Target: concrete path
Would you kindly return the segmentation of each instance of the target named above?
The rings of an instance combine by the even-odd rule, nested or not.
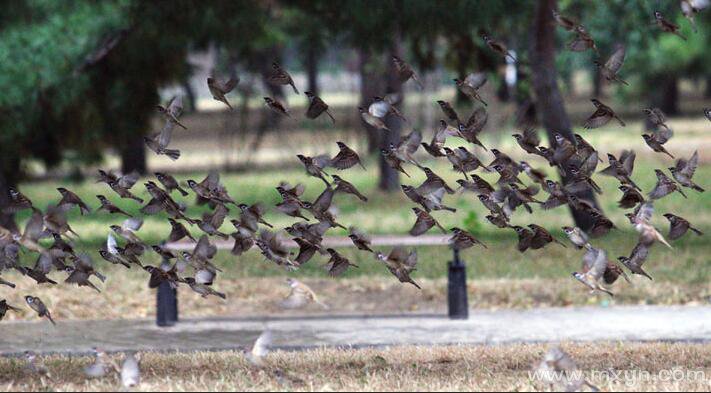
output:
[[[392,247],[393,246],[447,246],[451,235],[422,235],[417,237],[405,235],[377,235],[372,237],[372,246]],[[343,236],[327,236],[323,238],[322,245],[325,247],[332,247],[336,248],[347,247],[354,247],[350,238]],[[193,250],[195,246],[195,242],[185,241],[169,243],[165,247],[175,250]],[[234,243],[234,239],[220,241],[214,241],[213,244],[219,249],[232,249]],[[298,248],[298,245],[291,239],[285,238],[284,243],[287,247],[294,248]]]
[[[451,321],[442,316],[424,315],[382,316],[352,316],[240,319],[216,319],[186,320],[171,328],[157,328],[153,321],[59,321],[56,328],[47,323],[0,323],[0,355],[16,355],[28,350],[46,353],[86,353],[95,345],[110,351],[143,350],[169,351],[174,350],[188,351],[247,348],[265,328],[273,332],[275,349],[299,349],[321,347],[356,347],[407,344],[488,344],[607,340],[648,341],[711,341],[711,307],[633,307],[607,308],[559,308],[527,310],[472,311],[468,321]]]

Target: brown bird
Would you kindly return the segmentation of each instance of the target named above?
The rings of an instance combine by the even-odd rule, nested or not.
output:
[[[171,192],[176,189],[183,197],[188,196],[188,192],[181,187],[178,182],[173,176],[163,172],[155,172],[154,174],[160,183],[164,186],[166,191]]]
[[[598,50],[594,40],[583,25],[578,24],[574,30],[576,37],[572,41],[567,44],[568,49],[574,52],[580,52],[592,49],[597,52]]]
[[[391,145],[391,149],[381,149],[381,154],[388,165],[393,169],[409,177],[411,176],[401,167],[404,161],[397,157],[398,156],[394,153],[394,149]]]
[[[331,247],[326,250],[330,255],[331,257],[325,266],[330,276],[334,277],[339,276],[346,272],[349,267],[353,267],[358,268],[358,266],[352,263]]]
[[[646,261],[648,257],[651,245],[648,245],[640,241],[633,250],[629,257],[619,257],[618,260],[634,274],[640,275],[645,277],[652,281],[653,279],[647,272],[643,270],[642,266]]]
[[[529,224],[528,226],[534,233],[531,242],[530,248],[534,250],[544,248],[547,244],[552,243],[556,243],[565,248],[567,248],[563,243],[558,240],[549,232],[544,228],[538,225],[534,224]]]
[[[664,238],[662,234],[652,225],[651,221],[654,211],[654,207],[652,202],[647,202],[640,206],[637,211],[630,219],[635,229],[640,235],[639,243],[644,245],[650,247],[657,241],[665,245],[670,248],[673,248]]]
[[[409,232],[411,236],[419,236],[429,231],[432,227],[436,226],[445,234],[447,233],[446,229],[435,219],[431,215],[425,211],[416,207],[412,208],[417,218],[416,222],[413,226]]]
[[[576,21],[566,16],[562,15],[558,12],[556,10],[552,10],[552,14],[555,21],[559,26],[564,28],[567,31],[573,31],[578,24]]]
[[[690,230],[695,233],[699,236],[703,236],[703,232],[691,226],[691,224],[685,219],[679,216],[669,213],[664,214],[664,216],[670,223],[670,230],[668,236],[670,240],[676,240],[682,237]]]
[[[339,148],[339,153],[331,159],[329,165],[337,169],[342,170],[349,169],[357,164],[361,166],[365,171],[366,169],[362,163],[357,153],[346,145],[345,143],[338,141],[337,144]]]
[[[111,225],[110,227],[117,235],[126,240],[135,243],[140,244],[144,244],[143,241],[134,233],[141,228],[143,224],[143,220],[140,218],[130,218],[123,221],[122,225]]]
[[[646,108],[642,110],[646,115],[649,122],[655,127],[662,127],[667,130],[671,130],[666,123],[666,115],[658,108]]]
[[[122,210],[110,201],[103,195],[96,195],[97,199],[99,199],[101,206],[96,211],[104,210],[111,214],[122,214],[128,217],[132,217],[131,215]]]
[[[230,78],[227,82],[223,83],[211,77],[207,77],[207,83],[208,87],[213,99],[222,102],[227,105],[231,111],[233,109],[229,102],[225,96],[229,93],[236,87],[239,82],[239,78]]]
[[[368,198],[361,194],[353,184],[343,179],[337,175],[332,175],[332,177],[336,186],[334,190],[335,193],[341,192],[344,193],[354,195],[363,202],[367,202]]]
[[[178,288],[179,283],[183,283],[186,281],[184,279],[180,278],[177,274],[175,265],[169,268],[160,267],[156,267],[148,265],[143,267],[143,269],[150,274],[149,283],[149,288],[154,289],[159,287],[163,282],[168,282],[170,286],[174,289]]]
[[[506,59],[511,59],[514,63],[518,60],[510,53],[505,44],[501,42],[490,37],[486,32],[482,32],[481,35],[482,38],[488,47],[493,51],[501,55]]]
[[[390,272],[402,283],[410,283],[420,290],[421,288],[409,275],[415,270],[418,261],[416,249],[408,253],[403,247],[398,246],[392,249],[390,253],[387,256],[380,252],[376,252],[375,255],[376,259],[384,263]]]
[[[363,251],[374,252],[370,247],[371,243],[371,238],[365,232],[361,231],[354,227],[349,227],[349,237],[353,243],[358,249]]]
[[[235,219],[230,222],[232,222],[237,228],[237,231],[229,235],[234,239],[234,243],[233,247],[231,251],[232,255],[238,256],[251,249],[254,245],[256,240],[253,232],[245,228],[241,227],[237,227],[238,223]]]
[[[359,112],[361,115],[361,117],[365,123],[376,129],[382,129],[380,130],[390,131],[382,119],[369,113],[367,110],[362,107],[358,107]]]
[[[11,306],[3,299],[4,300],[0,300],[0,321],[2,321],[6,315],[7,311],[14,311],[12,312],[18,313],[22,311],[18,308]]]
[[[290,74],[276,62],[272,62],[272,70],[270,74],[267,78],[268,82],[274,85],[290,85],[297,96],[299,93]]]
[[[327,117],[328,115],[334,125],[336,122],[334,117],[329,110],[329,106],[319,97],[313,93],[309,91],[305,91],[305,95],[309,98],[309,105],[306,112],[306,117],[310,119],[314,119],[318,118],[321,114],[326,113]]]
[[[588,245],[586,246],[588,251],[587,251],[583,259],[583,273],[576,272],[572,273],[573,277],[589,288],[591,292],[600,291],[606,293],[611,296],[615,296],[612,292],[601,286],[600,282],[603,278],[609,262],[605,251],[601,249],[596,249]]]
[[[180,150],[174,149],[167,149],[172,139],[172,134],[176,123],[168,121],[164,125],[160,132],[148,137],[144,137],[144,142],[148,148],[158,155],[165,155],[175,162],[181,155]]]
[[[453,227],[450,231],[454,234],[449,240],[450,247],[456,250],[461,250],[470,248],[476,245],[480,245],[485,248],[489,248],[486,245],[477,239],[470,233],[462,229],[457,227]]]
[[[442,157],[445,155],[442,151],[448,137],[456,136],[460,136],[458,129],[447,124],[444,120],[440,120],[438,128],[435,131],[432,140],[430,144],[424,143],[421,144],[426,151],[433,157]]]
[[[142,204],[144,200],[136,196],[131,193],[130,190],[140,178],[139,174],[135,172],[119,177],[107,177],[106,181],[110,188],[118,195],[122,198],[128,199],[132,199]]]
[[[539,154],[540,152],[538,148],[541,142],[540,137],[535,129],[531,128],[525,128],[521,134],[513,134],[513,136],[520,147],[525,151],[530,154]]]
[[[617,76],[624,62],[626,50],[624,45],[618,43],[616,50],[604,64],[594,61],[594,63],[598,68],[601,75],[609,82],[618,82],[626,85],[630,85],[625,81]]]
[[[407,120],[398,108],[397,106],[401,100],[401,96],[397,94],[389,94],[384,97],[377,96],[373,98],[373,102],[368,106],[368,113],[383,120],[386,116],[391,114],[401,119],[402,121],[407,122]]]
[[[0,238],[5,243],[11,243],[13,241],[31,251],[40,253],[44,253],[45,249],[38,243],[44,232],[44,220],[41,211],[33,207],[33,214],[27,222],[22,234],[12,232],[7,229],[0,227]]]
[[[664,148],[663,144],[660,140],[655,137],[655,134],[643,134],[642,136],[645,142],[654,152],[661,153],[668,155],[670,158],[674,159],[675,157]]]
[[[296,309],[301,308],[311,303],[317,304],[325,309],[329,308],[327,305],[320,301],[315,292],[307,285],[293,278],[287,278],[286,282],[290,289],[290,293],[283,301],[279,303],[279,306],[284,309]]]
[[[33,208],[33,204],[31,200],[21,192],[15,188],[9,187],[10,204],[2,210],[7,213],[14,213],[18,212],[22,210]]]
[[[87,214],[91,212],[89,206],[84,203],[78,195],[67,189],[62,187],[56,189],[58,190],[62,196],[62,198],[57,204],[57,206],[64,209],[70,209],[74,206],[79,207],[81,215]]]
[[[263,97],[266,106],[276,113],[289,117],[291,117],[291,116],[290,112],[286,106],[277,100],[269,97]]]
[[[405,82],[411,79],[417,84],[420,89],[424,87],[417,75],[414,71],[411,66],[397,56],[393,56],[393,62],[395,69],[396,74],[401,82]]]
[[[536,183],[541,184],[539,185],[544,186],[546,182],[546,175],[543,171],[533,168],[529,163],[525,161],[521,161],[519,164],[523,171],[530,179]]]
[[[488,105],[481,97],[479,94],[479,90],[487,81],[486,74],[482,73],[470,73],[463,79],[455,79],[453,80],[460,91],[472,99],[481,102],[484,106]]]
[[[166,119],[166,121],[173,122],[182,128],[187,130],[187,127],[180,122],[179,118],[183,111],[182,100],[182,96],[173,96],[165,107],[161,105],[157,105],[157,109]]]
[[[292,239],[295,241],[299,247],[299,251],[297,256],[293,259],[294,265],[298,267],[302,266],[312,259],[317,252],[321,251],[321,246],[318,244],[314,244],[298,237]]]
[[[638,204],[646,202],[643,196],[639,191],[634,188],[624,184],[619,186],[619,190],[623,192],[622,198],[618,201],[618,205],[620,208],[627,209],[636,207]]]
[[[514,229],[518,237],[517,250],[522,253],[523,253],[531,247],[531,242],[533,239],[534,235],[533,231],[523,227],[519,226],[513,226],[510,228]]]
[[[676,35],[686,41],[688,39],[680,33],[680,27],[677,25],[664,18],[660,11],[655,11],[654,13],[655,21],[657,25],[663,32],[670,33]]]
[[[440,188],[444,188],[448,194],[454,194],[455,192],[452,188],[448,186],[446,182],[429,168],[423,166],[423,170],[426,176],[426,180],[417,188],[417,192],[422,195],[428,194],[435,191]]]
[[[596,99],[591,99],[591,101],[594,105],[596,107],[596,111],[587,119],[583,127],[587,129],[592,129],[600,127],[605,125],[614,118],[618,121],[620,125],[624,127],[626,125],[616,114],[611,108],[603,103]]]
[[[628,184],[638,190],[642,190],[634,182],[631,178],[634,169],[634,165],[636,157],[636,153],[631,150],[626,150],[621,153],[619,161],[613,154],[608,153],[608,158],[609,166],[601,171],[601,174],[614,177],[623,184]]]
[[[676,191],[680,193],[684,198],[688,198],[682,190],[676,183],[660,170],[656,168],[655,173],[657,177],[657,183],[652,191],[648,194],[649,198],[653,200],[657,200],[662,198]]]
[[[308,175],[321,179],[327,186],[331,186],[325,176],[329,176],[323,171],[331,162],[331,158],[325,155],[321,155],[313,157],[310,157],[299,154],[297,156],[304,166]]]
[[[259,229],[258,224],[264,225],[270,228],[273,228],[273,225],[265,221],[263,217],[266,213],[264,206],[260,203],[256,203],[251,206],[243,203],[238,205],[241,211],[240,216],[240,224],[253,232],[257,232]]]
[[[581,229],[577,227],[570,227],[566,226],[561,228],[565,232],[572,244],[573,244],[579,249],[583,249],[589,242],[589,238],[587,234]]]
[[[477,175],[471,175],[471,181],[467,181],[462,179],[458,179],[457,182],[460,186],[462,188],[468,191],[470,191],[478,195],[481,194],[487,195],[491,195],[495,190],[486,180]]]
[[[705,192],[705,190],[693,182],[693,177],[698,166],[698,151],[695,151],[691,158],[687,160],[682,158],[677,160],[675,166],[670,168],[669,169],[675,180],[684,187],[690,188],[699,192]]]
[[[52,324],[56,326],[56,322],[53,319],[50,312],[46,306],[39,297],[34,297],[29,295],[25,296],[25,300],[29,307],[37,313],[40,318],[44,317],[48,319]]]
[[[444,114],[450,122],[451,121],[460,124],[461,122],[458,115],[450,103],[442,100],[438,100],[437,103],[440,107]]]
[[[215,296],[226,300],[226,295],[213,289],[207,285],[196,282],[195,278],[189,277],[185,277],[184,281],[193,291],[199,294],[202,298],[206,298],[209,296]]]

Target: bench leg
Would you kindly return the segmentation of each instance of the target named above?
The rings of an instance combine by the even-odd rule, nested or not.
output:
[[[468,299],[466,279],[466,265],[459,259],[459,250],[454,250],[454,260],[448,263],[448,314],[450,319],[457,320],[464,320],[468,319]]]

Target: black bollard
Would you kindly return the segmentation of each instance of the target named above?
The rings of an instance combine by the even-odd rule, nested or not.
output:
[[[157,290],[157,325],[160,327],[167,327],[174,326],[178,321],[178,313],[177,290],[172,287],[168,281],[161,283]]]
[[[177,289],[173,288],[169,282],[165,281],[159,285],[157,291],[157,303],[156,322],[158,327],[167,327],[174,326],[178,321],[178,310]],[[168,260],[164,259],[161,264],[161,268],[170,269],[170,263]]]
[[[448,304],[449,318],[455,320],[464,320],[468,319],[468,298],[466,280],[466,266],[460,259],[458,250],[454,250],[454,260],[448,263],[449,270],[448,275]]]

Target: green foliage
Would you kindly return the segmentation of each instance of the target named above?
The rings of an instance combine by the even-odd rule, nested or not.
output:
[[[476,211],[472,210],[468,212],[468,213],[464,221],[464,229],[469,232],[476,236],[482,234],[482,224],[480,219]]]

